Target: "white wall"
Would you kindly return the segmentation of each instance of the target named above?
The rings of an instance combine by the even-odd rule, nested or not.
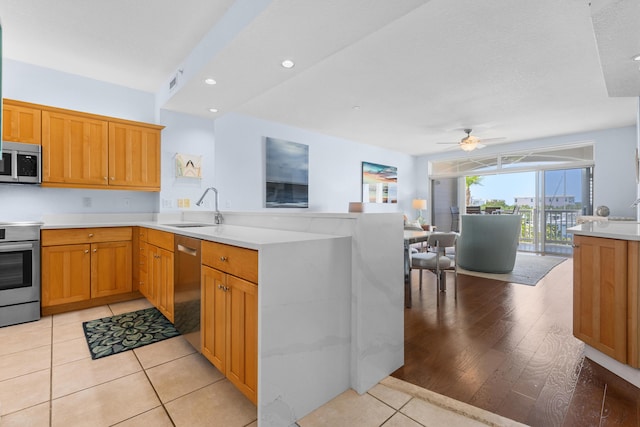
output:
[[[309,209],[283,209],[287,211],[347,212],[349,202],[361,201],[361,162],[366,161],[398,167],[398,205],[370,205],[370,209],[411,212],[411,201],[414,191],[414,159],[408,155],[316,133],[309,131],[238,114],[228,114],[216,120],[215,129],[216,140],[215,179],[213,184],[220,190],[220,200],[223,209],[238,211],[277,210],[264,208],[264,137],[271,137],[308,145],[309,149]]]
[[[7,98],[96,114],[149,123],[155,123],[155,99],[154,94],[131,89],[75,75],[7,59],[3,59],[2,80],[2,96]]]
[[[175,212],[192,210],[211,210],[213,206],[213,195],[208,195],[201,208],[195,206],[195,202],[199,199],[205,189],[214,184],[214,156],[215,148],[214,121],[165,110],[160,111],[160,120],[165,127],[162,134],[162,183],[160,195],[160,212]],[[202,156],[202,178],[176,178],[175,156],[178,153]],[[178,199],[190,199],[190,208],[178,208]]]
[[[145,122],[153,122],[154,115],[154,95],[102,82],[10,60],[3,59],[2,94],[7,98],[40,104]],[[158,212],[158,193],[136,192],[116,190],[97,190],[46,188],[28,185],[0,185],[0,199],[3,207],[0,211],[0,221],[12,221],[39,220],[44,214],[68,213]]]
[[[636,217],[636,211],[629,206],[636,199],[637,188],[635,177],[634,155],[637,142],[637,135],[636,126],[619,128],[565,135],[513,143],[488,146],[481,151],[475,151],[472,155],[484,156],[516,151],[521,151],[534,148],[551,147],[587,142],[593,142],[595,147],[594,188],[594,206],[605,205],[609,207],[613,216]],[[420,170],[426,170],[429,161],[459,158],[471,155],[461,152],[445,153],[422,156],[416,160],[416,167]],[[417,192],[430,194],[428,180],[416,182]]]

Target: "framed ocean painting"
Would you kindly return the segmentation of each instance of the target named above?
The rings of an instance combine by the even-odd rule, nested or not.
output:
[[[265,143],[265,208],[308,208],[309,146],[303,144],[267,137]]]

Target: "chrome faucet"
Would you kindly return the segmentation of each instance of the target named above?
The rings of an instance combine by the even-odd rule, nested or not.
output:
[[[215,213],[214,220],[215,224],[222,224],[223,218],[222,214],[219,210],[219,203],[218,190],[214,187],[208,187],[200,198],[196,203],[197,206],[201,206],[205,197],[210,190],[214,191],[215,197],[215,201],[214,199],[215,207]]]

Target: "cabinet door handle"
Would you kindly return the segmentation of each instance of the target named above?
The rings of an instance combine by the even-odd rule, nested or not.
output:
[[[94,234],[93,233],[89,233],[88,236],[90,238],[94,236]]]
[[[228,258],[224,256],[221,256],[220,259],[220,261],[225,262],[229,259]]]

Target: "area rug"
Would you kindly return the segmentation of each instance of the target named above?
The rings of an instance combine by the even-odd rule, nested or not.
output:
[[[92,359],[96,359],[126,351],[174,337],[180,334],[166,317],[154,307],[84,322],[83,328]]]
[[[556,266],[567,259],[563,257],[551,256],[546,255],[542,256],[531,254],[517,253],[514,269],[510,273],[500,274],[477,272],[458,268],[458,274],[461,274],[491,279],[526,285],[534,286]]]

